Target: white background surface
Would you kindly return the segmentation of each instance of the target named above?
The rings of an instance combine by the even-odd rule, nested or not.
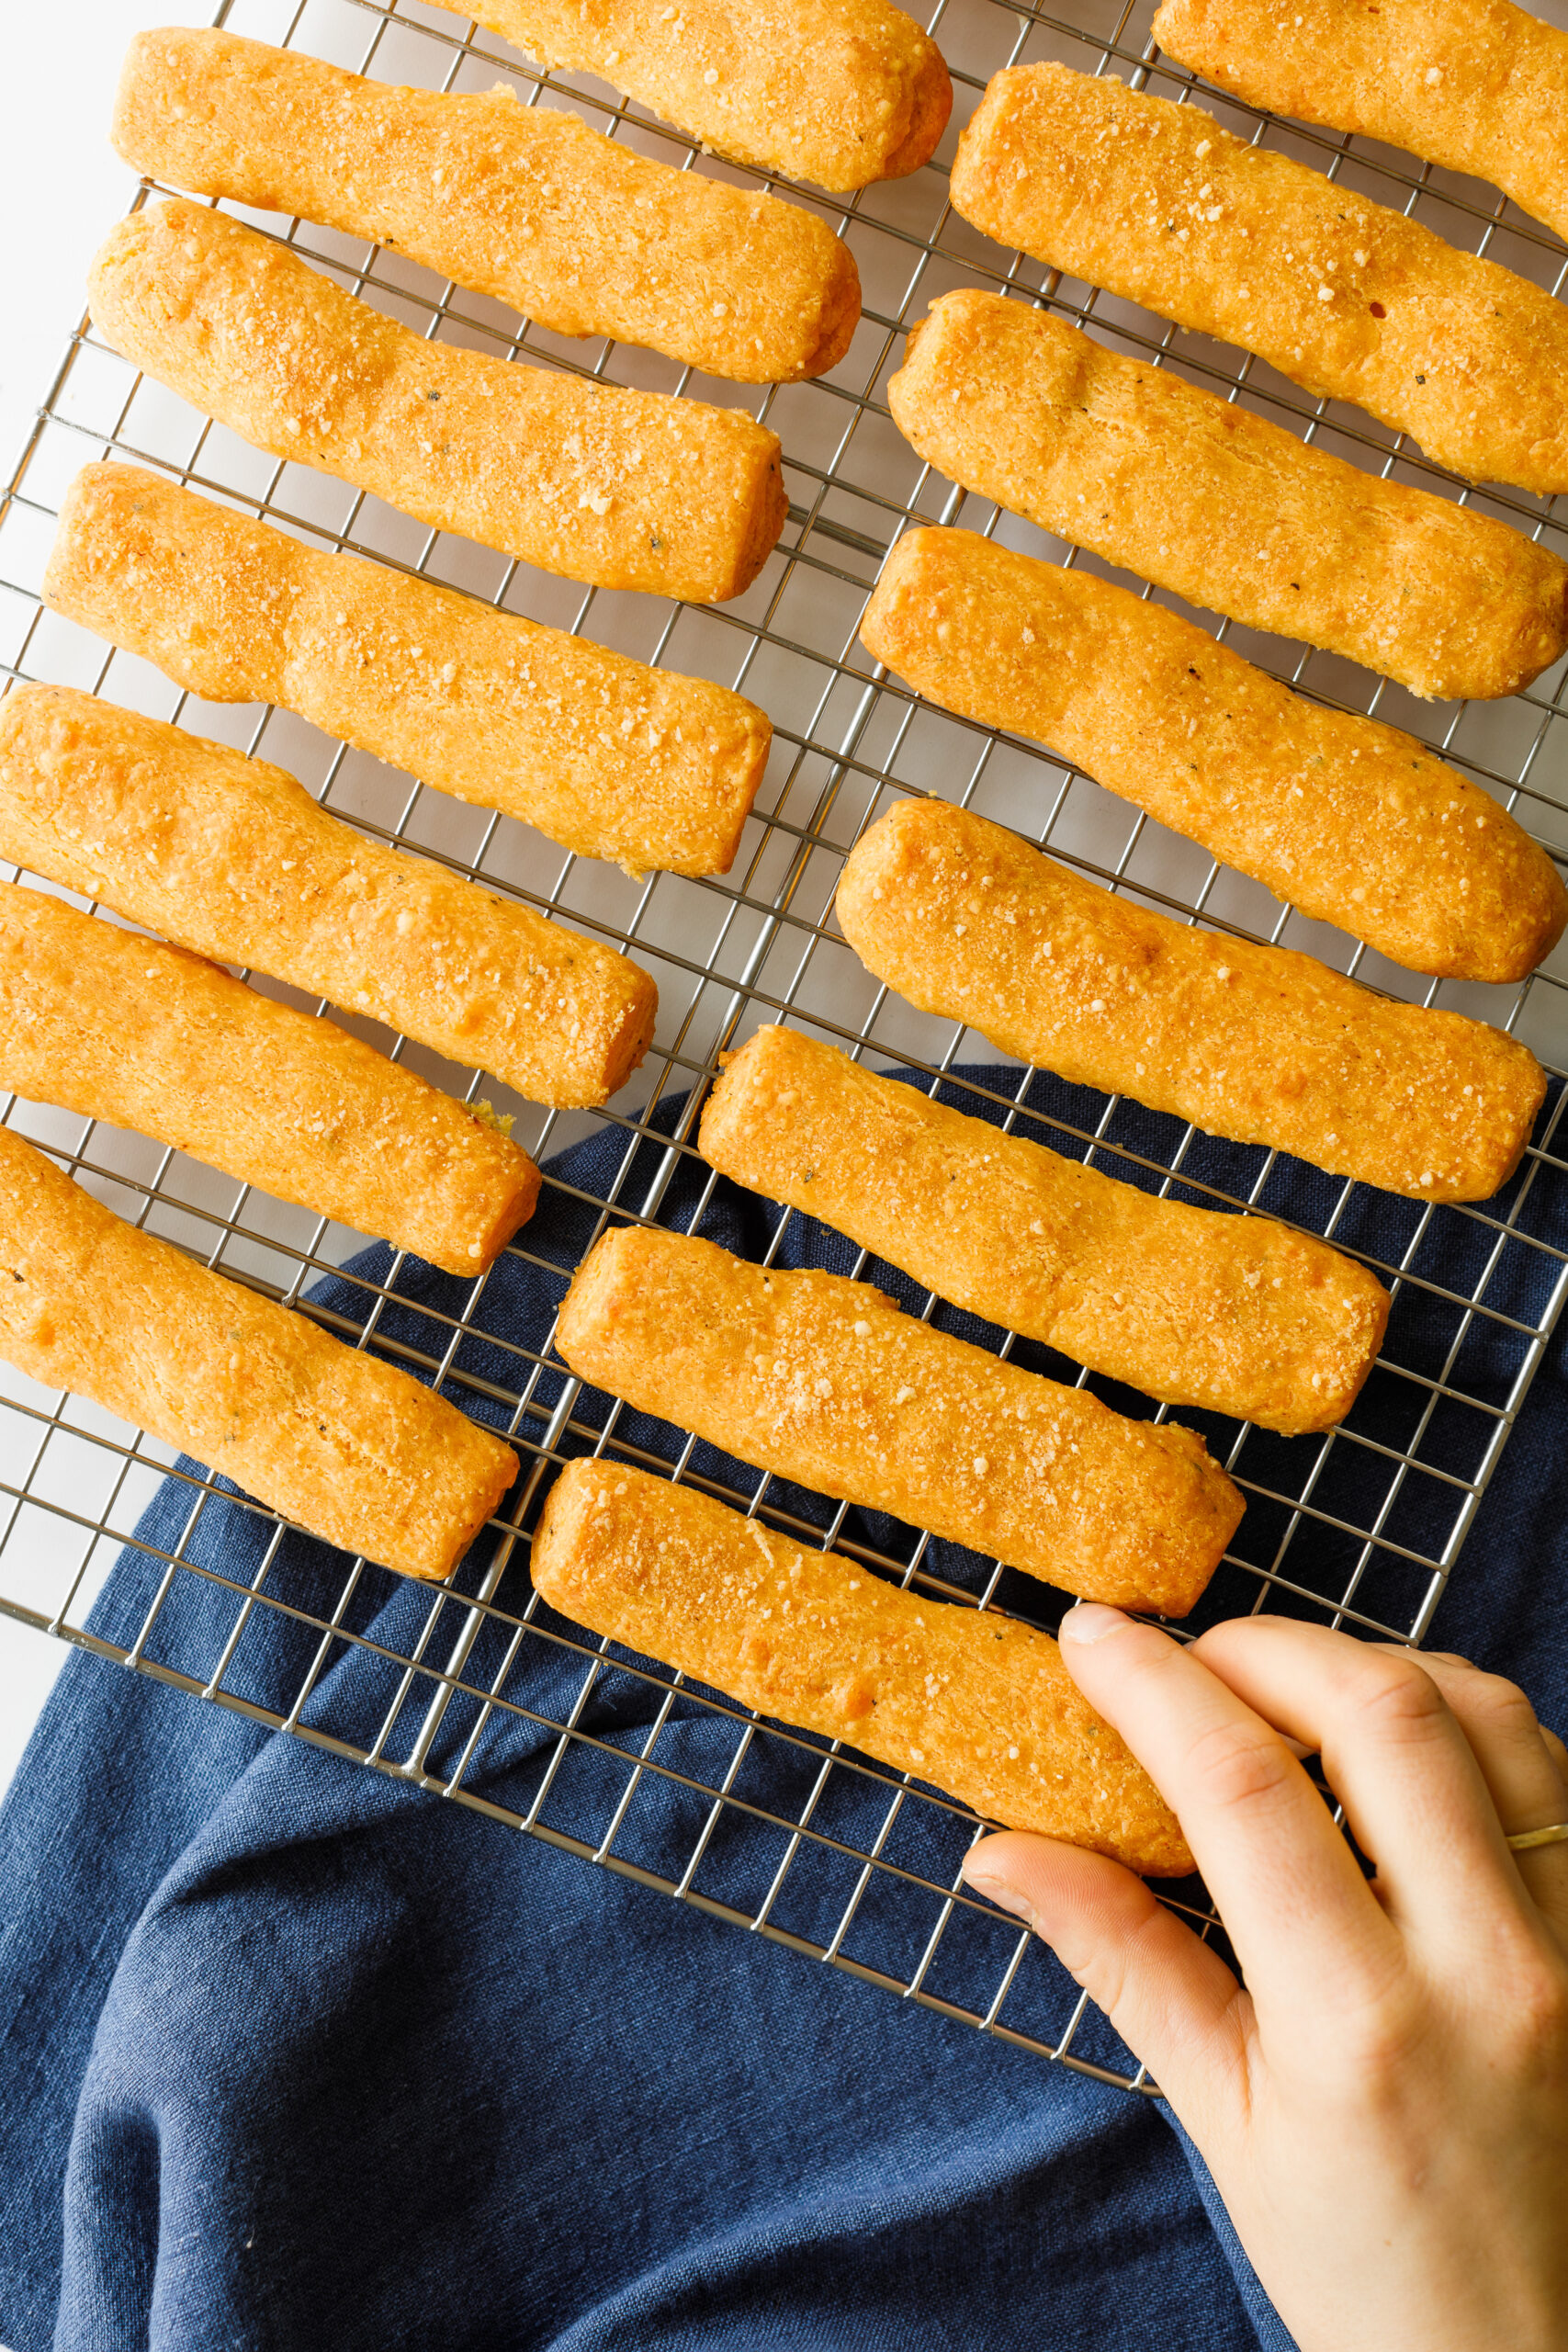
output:
[[[85,272],[93,251],[129,201],[137,181],[108,146],[107,127],[120,57],[133,31],[156,25],[210,22],[209,0],[54,0],[44,7],[25,7],[20,0],[0,0],[0,217],[6,223],[4,309],[0,312],[0,484],[8,481],[33,418],[48,391],[68,337],[83,313]],[[0,1789],[9,1781],[39,1710],[66,1654],[62,1645],[0,1617]]]

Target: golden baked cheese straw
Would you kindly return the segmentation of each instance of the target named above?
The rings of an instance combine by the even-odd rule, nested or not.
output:
[[[0,855],[95,899],[214,961],[243,963],[401,1031],[459,1063],[483,1068],[532,1100],[570,1106],[599,1105],[621,1086],[648,1048],[658,1002],[653,980],[627,959],[438,866],[369,841],[325,811],[286,771],[71,689],[29,685],[0,702]]]
[[[694,1490],[603,1460],[571,1462],[551,1487],[533,1544],[533,1584],[547,1603],[571,1621],[671,1667],[772,1718],[830,1737],[943,1790],[986,1817],[1103,1852],[1148,1875],[1185,1875],[1194,1867],[1176,1820],[1123,1743],[1081,1698],[1049,1635],[1019,1622],[902,1590],[839,1555],[806,1548]]]
[[[273,702],[468,802],[499,808],[582,854],[616,860],[636,872],[659,869],[698,875],[728,871],[767,763],[772,728],[760,707],[718,684],[665,671],[356,557],[324,553],[140,469],[93,463],[67,489],[42,590],[51,607],[148,660],[203,700]]]
[[[703,1113],[699,1147],[712,1166],[734,1181],[825,1222],[954,1305],[1060,1351],[1094,1370],[1174,1404],[1213,1409],[1288,1434],[1329,1429],[1345,1417],[1378,1354],[1390,1301],[1373,1274],[1324,1242],[1265,1217],[1231,1216],[1155,1196],[862,1068],[831,1047],[776,1025],[761,1030],[727,1064]]]
[[[299,1203],[459,1274],[482,1272],[536,1206],[541,1177],[527,1155],[455,1101],[327,1021],[310,1019],[247,988],[213,963],[86,916],[53,898],[16,886],[0,891],[0,1088],[164,1141],[280,1199]]]
[[[271,1509],[326,1542],[418,1577],[446,1579],[518,1473],[513,1449],[402,1371],[340,1341],[310,1319],[203,1267],[174,1246],[122,1221],[9,1129],[0,1129],[0,1355],[45,1386],[73,1391],[211,1466]]]
[[[946,126],[952,105],[952,83],[940,51],[916,22],[880,0],[689,0],[671,6],[636,0],[485,0],[479,22],[548,66],[589,73],[638,100],[719,154],[841,192],[911,173],[931,157]]]
[[[1431,1202],[1489,1199],[1517,1168],[1545,1093],[1545,1075],[1530,1052],[1503,1032],[1465,1016],[1383,999],[1305,955],[1188,927],[1078,876],[1001,827],[941,802],[907,800],[864,834],[843,868],[835,904],[844,934],[871,970],[921,1009],[964,1021],[1001,1048],[1079,1083],[1122,1094],[1231,1139],[1287,1151],[1331,1172]]]
[[[893,550],[861,626],[862,641],[874,656],[945,709],[1042,741],[1106,786],[1313,916],[1344,926],[1395,961],[1426,972],[1500,983],[1523,978],[1555,944],[1568,919],[1568,899],[1552,861],[1501,806],[1411,737],[1379,722],[1306,701],[1173,612],[1089,574],[1021,556],[966,532],[931,527],[910,533]]]
[[[1109,350],[1072,326],[1017,301],[967,288],[943,297],[908,337],[905,365],[887,386],[894,420],[920,456],[968,489],[1203,607],[1366,663],[1427,698],[1494,698],[1517,692],[1568,649],[1568,565],[1500,522],[1411,486],[1369,475],[1238,406],[1190,385],[1171,371]]]
[[[387,86],[303,55],[220,30],[174,28],[138,34],[128,51],[117,97],[113,143],[136,170],[169,185],[317,222],[400,252],[566,335],[604,335],[653,348],[717,376],[752,382],[815,377],[834,366],[848,349],[860,312],[859,277],[850,248],[804,208],[649,160],[592,130],[573,114],[520,104],[510,84],[474,96]]]
[[[1377,139],[1503,189],[1519,207],[1568,238],[1568,33],[1505,0],[1296,0],[1283,10],[1258,0],[1165,0],[1153,23],[1152,36],[1172,57],[1257,107]]]
[[[952,201],[964,218],[996,239],[1199,332],[1254,352],[1315,395],[1349,401],[1418,441],[1429,458],[1469,479],[1503,481],[1547,495],[1568,488],[1568,309],[1513,272],[1450,245],[1422,225],[1276,152],[1247,144],[1202,111],[1050,63],[998,72],[962,138],[952,177]]]
[[[697,1238],[625,1227],[604,1236],[579,1271],[560,1311],[556,1345],[577,1375],[778,1476],[922,1527],[1085,1598],[1184,1616],[1201,1596],[1243,1515],[1243,1498],[1190,1430],[1126,1419],[1084,1391],[1037,1376],[910,1317],[874,1286],[824,1272],[764,1270]]]
[[[786,513],[778,438],[743,412],[586,380],[428,340],[356,300],[279,243],[212,209],[177,200],[149,207],[118,224],[97,253],[88,277],[92,318],[115,350],[256,447],[347,481],[435,528],[462,534],[546,571],[595,584],[712,603],[737,595],[750,584],[777,539]]]

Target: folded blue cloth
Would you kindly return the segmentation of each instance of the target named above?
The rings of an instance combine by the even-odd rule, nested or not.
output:
[[[79,1656],[69,1660],[0,1817],[0,2339],[15,2352],[671,2352],[769,2345],[789,2352],[919,2348],[1289,2352],[1195,2153],[1156,2103],[1090,2081],[786,1952],[451,1804],[146,1679]],[[1438,1638],[1524,1680],[1547,1720],[1568,1717],[1568,1657],[1554,1586],[1568,1467],[1568,1396],[1560,1352],[1541,1373],[1438,1619]],[[603,1198],[640,1204],[665,1155],[647,1142],[626,1182],[624,1139],[609,1129],[556,1162],[538,1217],[491,1276],[464,1368],[515,1391],[521,1346],[537,1348]],[[361,1744],[379,1729],[432,1596],[380,1571],[365,1573],[312,1695],[304,1720]],[[315,1630],[267,1607],[254,1610],[224,1684],[263,1706],[288,1708],[318,1646]],[[180,1572],[151,1635],[150,1655],[213,1671],[238,1608],[232,1590]],[[554,1736],[502,1710],[484,1728],[466,1785],[514,1809],[536,1792]],[[679,1869],[707,1807],[676,1781],[645,1778],[620,1847],[654,1870]],[[207,1508],[185,1555],[244,1586],[263,1557],[265,1523],[238,1504]],[[711,1785],[735,1747],[734,1725],[685,1701],[660,1734],[659,1761]],[[614,1751],[645,1740],[659,1694],[629,1672],[603,1673],[581,1722]],[[575,1653],[530,1639],[505,1688],[547,1719],[571,1704],[584,1670]],[[129,1642],[156,1591],[162,1563],[131,1547],[104,1589],[94,1629]],[[807,1853],[789,1876],[790,1927],[828,1933],[854,1871]],[[462,1286],[409,1265],[382,1333],[424,1345]],[[345,1563],[289,1538],[266,1589],[311,1610],[342,1590]],[[613,1805],[626,1769],[575,1751],[551,1796],[564,1826]],[[711,1849],[714,1888],[754,1904],[779,1858],[748,1830]],[[777,1211],[720,1186],[701,1229],[759,1255]],[[958,1835],[927,1806],[907,1808],[905,1867],[949,1880]],[[799,1808],[798,1761],[772,1741],[745,1792],[760,1804]],[[892,1886],[870,1891],[862,1916],[879,1951],[919,1934]],[[139,1533],[169,1551],[188,1516],[189,1489],[167,1484]],[[847,1244],[794,1218],[785,1261],[847,1266]],[[476,1721],[468,1702],[448,1710],[430,1763],[450,1770]],[[658,1213],[689,1223],[700,1176],[682,1162]],[[350,1271],[318,1295],[357,1318],[366,1306]],[[503,1654],[487,1631],[467,1671],[482,1683]],[[621,1431],[668,1453],[671,1432],[633,1417]],[[425,1700],[413,1694],[389,1752],[405,1750]],[[963,1582],[977,1566],[944,1546],[941,1571]],[[497,1598],[518,1609],[527,1593],[518,1567]],[[839,1829],[859,1834],[853,1774]],[[863,1518],[857,1532],[896,1544],[901,1532]],[[390,1261],[375,1250],[355,1265],[378,1281]],[[793,1506],[822,1524],[821,1498],[795,1493]],[[699,1453],[732,1483],[752,1475]]]

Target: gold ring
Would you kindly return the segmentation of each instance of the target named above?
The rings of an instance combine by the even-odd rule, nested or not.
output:
[[[1568,1840],[1568,1822],[1561,1822],[1549,1826],[1508,1837],[1506,1841],[1509,1848],[1517,1852]]]

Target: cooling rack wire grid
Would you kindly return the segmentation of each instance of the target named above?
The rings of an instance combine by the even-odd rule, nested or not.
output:
[[[1342,1430],[1294,1440],[1192,1415],[1247,1495],[1247,1514],[1196,1623],[1262,1608],[1404,1641],[1422,1638],[1551,1332],[1568,1269],[1568,1169],[1559,1147],[1568,954],[1515,989],[1426,983],[1287,907],[1036,749],[941,713],[886,680],[857,644],[857,623],[886,552],[909,521],[959,522],[1027,550],[1094,565],[923,468],[892,427],[885,394],[906,326],[953,287],[1005,288],[1367,467],[1473,503],[1568,554],[1568,503],[1467,489],[1355,411],[1314,401],[1259,364],[996,247],[950,211],[946,171],[957,132],[998,67],[1051,57],[1180,98],[1193,86],[1147,40],[1153,1],[1089,0],[1070,17],[984,0],[942,0],[929,22],[954,73],[955,116],[933,164],[843,202],[782,187],[827,219],[855,253],[866,304],[850,355],[825,380],[774,389],[712,382],[649,352],[558,337],[389,254],[297,221],[242,214],[429,338],[750,409],[782,435],[791,511],[782,544],[745,598],[709,611],[575,587],[422,526],[305,469],[265,458],[136,373],[85,326],[73,340],[0,513],[0,656],[6,677],[77,684],[280,762],[341,816],[629,951],[660,984],[658,1041],[640,1072],[604,1114],[548,1114],[364,1023],[347,1023],[453,1091],[515,1113],[517,1137],[538,1158],[597,1134],[605,1197],[560,1181],[546,1190],[584,1250],[605,1226],[716,1197],[692,1138],[716,1058],[763,1023],[786,1019],[867,1060],[941,1077],[947,1099],[1170,1197],[1284,1213],[1368,1259],[1395,1292],[1384,1357]],[[525,1471],[489,1560],[458,1593],[405,1586],[395,1611],[365,1606],[397,1580],[317,1546],[302,1576],[276,1520],[252,1509],[246,1568],[219,1567],[201,1531],[243,1511],[191,1472],[159,1541],[134,1531],[172,1456],[98,1408],[0,1369],[0,1611],[85,1648],[438,1793],[1010,2041],[1138,2090],[1153,2086],[1054,1961],[957,1882],[976,1823],[960,1805],[535,1615],[523,1566],[551,1464],[588,1450],[663,1467],[657,1440],[485,1321],[494,1275],[461,1287],[461,1312],[425,1311],[431,1345],[391,1344],[458,1401],[499,1407]],[[1495,1203],[1441,1209],[1391,1199],[1001,1064],[984,1041],[913,1010],[871,980],[835,930],[830,899],[845,854],[899,796],[925,791],[1003,820],[1109,886],[1195,922],[1303,947],[1390,993],[1474,1012],[1516,1031],[1553,1068],[1554,1082],[1522,1171]],[[325,548],[352,549],[752,696],[776,727],[769,776],[728,878],[631,877],[445,797],[272,709],[195,705],[148,666],[41,611],[36,594],[61,494],[79,466],[107,453],[155,468]],[[123,1215],[295,1305],[365,1240],[137,1137],[12,1098],[4,1115]],[[543,74],[491,35],[417,0],[226,0],[215,21],[393,82],[473,92],[506,76],[527,103],[568,107],[645,154],[755,186],[587,77]],[[1377,713],[1424,737],[1512,808],[1561,860],[1568,851],[1568,662],[1501,706],[1424,706],[1353,665],[1221,624],[1217,634],[1310,695]],[[1568,251],[1487,189],[1360,141],[1280,125],[1205,90],[1221,119],[1561,292]],[[981,1559],[758,1478],[736,1491],[687,1434],[664,1435],[679,1476],[951,1601],[1006,1607],[1054,1626],[1061,1598]],[[386,1344],[401,1262],[382,1259],[324,1313],[343,1336]],[[88,1631],[90,1607],[124,1544],[139,1554],[149,1597],[133,1627]],[[301,1668],[290,1691],[258,1700],[246,1681],[247,1643],[284,1617]],[[570,1267],[535,1250],[530,1225],[512,1250],[563,1295]],[[506,1740],[536,1752],[521,1780],[491,1770]],[[346,1658],[363,1665],[354,1710],[333,1711]],[[1018,1360],[1082,1381],[1077,1368],[1020,1345]],[[1201,1888],[1172,1898],[1206,1928]],[[813,1246],[786,1218],[772,1246]],[[1123,1410],[1151,1407],[1095,1381]]]

